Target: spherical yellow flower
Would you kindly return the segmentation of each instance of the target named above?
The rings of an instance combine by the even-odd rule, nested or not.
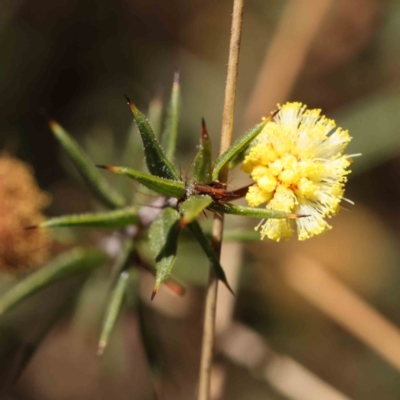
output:
[[[266,202],[266,208],[308,216],[294,220],[284,219],[273,219],[263,220],[256,229],[261,228],[261,238],[267,237],[277,241],[291,237],[294,232],[294,224],[297,223],[298,240],[304,240],[331,228],[325,219],[334,215],[338,212],[344,192],[344,185],[350,172],[347,168],[351,162],[351,158],[343,153],[351,139],[347,131],[337,128],[335,122],[321,115],[321,110],[307,110],[305,105],[296,102],[283,105],[273,121],[268,123],[257,138],[245,158],[242,169],[249,174],[256,183],[249,188],[246,198],[250,206],[256,207]]]

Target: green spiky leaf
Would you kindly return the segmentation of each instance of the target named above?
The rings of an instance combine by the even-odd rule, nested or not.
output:
[[[136,208],[132,207],[121,209],[108,212],[92,213],[78,214],[52,218],[38,225],[39,228],[48,228],[71,227],[77,226],[107,228],[121,228],[130,225],[134,225],[138,223],[138,217]]]
[[[233,292],[228,282],[224,271],[217,257],[216,256],[212,247],[197,221],[194,221],[188,225],[187,225],[189,229],[201,246],[211,264],[218,279],[224,283],[228,289],[233,295]]]
[[[196,182],[202,184],[207,184],[211,183],[212,157],[212,150],[211,143],[206,127],[204,119],[202,121],[202,130],[201,141],[199,149],[196,155],[193,163],[192,174],[191,178],[192,182]]]
[[[102,203],[109,207],[113,208],[124,207],[125,201],[121,195],[113,189],[95,167],[93,163],[76,141],[67,133],[63,127],[59,125],[56,121],[50,119],[49,124],[50,128],[65,150],[75,165],[79,172],[94,194]]]
[[[144,149],[146,162],[149,172],[154,175],[160,177],[173,180],[178,180],[178,174],[173,164],[169,161],[157,140],[153,131],[149,123],[146,118],[125,94],[126,99],[134,117],[141,135]]]
[[[249,148],[248,145],[244,150],[238,153],[230,160],[229,165],[229,169],[233,169],[234,168],[239,164],[243,162]]]
[[[224,166],[232,160],[239,154],[245,151],[247,147],[256,137],[260,133],[267,123],[271,121],[278,111],[275,111],[271,116],[267,118],[249,130],[242,136],[233,143],[223,154],[219,156],[215,162],[214,167],[212,173],[212,180],[214,181],[218,179],[219,173]]]
[[[162,146],[165,151],[166,156],[170,162],[174,160],[176,145],[177,136],[178,130],[178,126],[180,106],[180,91],[179,76],[179,72],[176,72],[174,76],[174,80],[169,104],[166,118],[166,122],[162,136]]]
[[[177,198],[182,198],[185,194],[185,183],[175,180],[171,180],[148,174],[124,167],[112,166],[101,166],[99,165],[96,167],[105,169],[114,173],[127,176],[135,180],[141,184],[154,191],[162,195],[169,196]]]
[[[96,250],[86,250],[81,248],[77,248],[55,258],[47,265],[41,269],[33,273],[23,280],[18,283],[14,286],[0,298],[0,314],[5,312],[29,296],[49,285],[55,282],[79,273],[88,272],[95,268],[102,266],[107,258],[105,254]]]
[[[192,195],[180,205],[180,211],[182,215],[182,218],[180,222],[180,226],[184,226],[195,220],[199,215],[201,213],[212,203],[212,197],[205,195]]]
[[[180,228],[179,227],[179,213],[175,210],[169,207],[167,207],[161,211],[160,215],[156,219],[151,226],[149,230],[150,249],[152,254],[156,261],[156,281],[152,296],[152,300],[162,283],[168,278],[176,259],[177,246]]]
[[[277,219],[281,219],[285,218],[294,219],[298,218],[303,217],[303,215],[295,214],[291,214],[281,211],[271,210],[264,208],[255,208],[246,206],[242,206],[226,203],[214,203],[209,206],[210,210],[221,213],[242,216],[264,219],[272,218]]]
[[[97,352],[98,355],[102,355],[108,343],[109,338],[117,320],[117,318],[121,309],[125,295],[128,286],[129,278],[129,271],[124,271],[120,273],[120,274],[117,282],[110,296],[109,302],[106,310],[104,318],[99,342]]]

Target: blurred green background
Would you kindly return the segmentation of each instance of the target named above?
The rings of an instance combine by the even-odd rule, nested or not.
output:
[[[400,3],[396,0],[247,0],[245,10],[234,132],[236,138],[281,102],[296,100],[321,109],[354,137],[348,152],[364,154],[355,160],[345,196],[354,201],[332,220],[333,231],[306,242],[244,244],[241,266],[235,266],[239,279],[236,298],[225,309],[234,311],[232,319],[264,337],[275,361],[278,353],[294,359],[312,375],[312,382],[293,384],[283,367],[283,387],[295,386],[294,392],[281,389],[275,376],[265,374],[269,358],[247,363],[241,359],[240,345],[251,353],[253,342],[237,341],[238,357],[232,357],[232,350],[221,345],[217,363],[215,399],[327,399],[392,400],[400,398],[400,311],[400,253],[399,249],[400,195]],[[67,171],[71,168],[40,114],[44,108],[88,149],[96,164],[118,163],[133,119],[121,93],[126,92],[143,112],[156,95],[167,101],[175,68],[181,72],[182,102],[179,143],[179,163],[184,171],[193,157],[200,132],[200,119],[204,116],[217,153],[220,132],[232,7],[232,1],[185,0],[58,0],[3,0],[0,4],[0,147],[33,165],[39,185],[54,196],[48,215],[89,211],[91,202],[87,189]],[[64,311],[64,315],[45,338],[16,385],[10,383],[7,373],[18,364],[18,354],[3,366],[4,399],[155,399],[142,337],[156,354],[158,399],[194,399],[199,361],[203,292],[208,264],[200,256],[198,266],[192,265],[198,247],[182,244],[176,274],[187,286],[187,295],[180,300],[161,293],[151,306],[147,300],[153,278],[142,277],[143,299],[123,317],[103,360],[96,359],[95,350],[104,299],[104,275],[100,272],[86,282],[78,300],[74,300],[81,282],[73,282],[51,289],[8,318],[18,320],[22,340],[34,349],[45,328],[32,335],[34,323],[46,326],[52,321],[51,315]],[[323,306],[327,288],[309,272],[302,273],[309,260],[363,304],[361,309],[339,291],[334,313],[335,302]],[[67,246],[73,241],[92,243],[101,240],[101,232],[64,231],[57,238]],[[314,395],[317,377],[328,386],[331,397]],[[237,172],[230,184],[238,187],[245,179]],[[113,176],[110,181],[118,185],[131,183]],[[297,276],[283,272],[298,267]],[[229,335],[231,321],[222,333]],[[257,355],[263,351],[253,345]],[[378,353],[386,345],[383,356]]]

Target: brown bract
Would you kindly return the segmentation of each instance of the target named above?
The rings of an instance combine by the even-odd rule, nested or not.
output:
[[[191,193],[202,195],[209,195],[214,201],[218,203],[222,203],[236,200],[240,198],[245,196],[247,192],[250,185],[246,186],[242,188],[231,191],[226,190],[227,185],[218,181],[215,181],[208,185],[195,183]]]
[[[33,176],[31,168],[26,164],[4,153],[0,153],[0,271],[9,272],[19,272],[31,268],[38,267],[49,258],[51,241],[46,230],[37,229],[29,230],[23,229],[29,226],[36,225],[45,220],[42,211],[49,203],[50,199],[48,195],[39,188]]]

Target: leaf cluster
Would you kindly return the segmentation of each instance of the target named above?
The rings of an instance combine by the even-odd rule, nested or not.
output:
[[[275,113],[245,133],[223,154],[213,161],[211,142],[203,119],[201,130],[200,143],[187,179],[183,179],[174,163],[180,108],[180,92],[179,75],[175,74],[174,81],[163,132],[160,139],[145,115],[125,96],[140,134],[147,172],[122,166],[95,165],[83,149],[67,131],[54,120],[49,120],[49,127],[94,195],[106,209],[101,212],[62,216],[49,219],[33,229],[72,227],[114,228],[122,231],[122,251],[113,264],[111,278],[113,287],[110,292],[99,343],[99,354],[104,351],[129,287],[130,274],[135,267],[155,270],[155,285],[151,296],[152,300],[163,283],[176,290],[181,286],[169,278],[177,257],[179,236],[183,229],[187,229],[203,250],[218,278],[232,292],[223,270],[208,238],[197,219],[207,211],[216,213],[259,218],[293,218],[297,216],[277,211],[236,205],[231,202],[245,195],[248,187],[232,191],[227,190],[226,186],[218,181],[219,172],[227,165],[233,167],[240,162],[250,144],[273,117]],[[108,258],[104,250],[78,248],[61,255],[49,264],[20,282],[0,299],[0,313],[5,312],[33,293],[56,281],[80,272],[91,270],[105,264]],[[137,205],[137,196],[130,202],[107,181],[99,168],[130,178],[160,197],[143,205]],[[236,240],[254,238],[246,232],[232,235]],[[160,126],[159,122],[155,121],[153,126]],[[154,260],[149,265],[148,259]]]

